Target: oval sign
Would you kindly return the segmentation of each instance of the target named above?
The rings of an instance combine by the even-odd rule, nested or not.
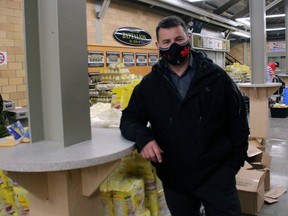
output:
[[[117,29],[113,34],[114,38],[120,42],[126,45],[135,46],[143,46],[149,44],[152,40],[152,38],[150,34],[144,30],[139,28],[133,27],[124,27]]]

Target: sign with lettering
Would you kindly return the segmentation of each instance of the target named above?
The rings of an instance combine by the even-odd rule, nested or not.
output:
[[[114,38],[120,42],[126,45],[135,46],[143,46],[149,44],[152,40],[152,38],[150,34],[144,30],[139,28],[131,27],[124,27],[117,29],[113,34]]]

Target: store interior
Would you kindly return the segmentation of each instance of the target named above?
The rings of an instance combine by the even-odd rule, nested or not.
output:
[[[43,1],[1,0],[0,5],[0,93],[3,99],[3,112],[8,119],[10,136],[0,138],[0,180],[5,180],[6,185],[0,184],[0,215],[8,210],[3,207],[8,204],[15,211],[14,216],[114,215],[113,196],[117,194],[114,200],[123,201],[128,186],[133,184],[149,195],[136,198],[133,190],[128,193],[133,199],[145,200],[145,204],[133,206],[144,216],[169,216],[160,180],[156,176],[152,165],[141,160],[134,152],[134,143],[123,139],[118,128],[122,110],[127,106],[134,88],[160,58],[156,43],[155,27],[162,18],[169,15],[179,15],[187,24],[192,49],[205,52],[208,57],[225,70],[238,86],[245,100],[251,129],[250,142],[254,155],[249,155],[249,166],[244,169],[258,171],[258,177],[245,177],[245,183],[252,181],[257,182],[253,189],[242,187],[243,176],[238,177],[240,199],[243,215],[285,215],[288,209],[287,181],[288,171],[286,157],[288,153],[287,119],[288,115],[288,66],[285,36],[287,23],[288,2],[283,0],[262,0],[255,5],[255,1],[243,0],[192,1],[188,0],[155,1],[147,0],[81,0],[71,3],[67,1]],[[265,80],[266,67],[269,62],[280,62],[275,73],[280,78],[270,84]],[[111,183],[126,179],[121,187]],[[149,181],[154,184],[152,189],[146,186]],[[75,202],[81,203],[80,207],[76,209]],[[136,174],[129,180],[128,174]],[[140,168],[147,172],[138,173]],[[279,93],[280,86],[284,87]]]

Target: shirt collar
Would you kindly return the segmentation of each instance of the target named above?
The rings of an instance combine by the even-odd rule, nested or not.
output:
[[[189,58],[189,63],[188,67],[181,76],[182,77],[186,75],[193,67],[193,57],[190,51]],[[168,73],[169,71],[169,75],[176,75],[171,69],[166,61],[164,61],[165,63],[165,68],[166,66]]]

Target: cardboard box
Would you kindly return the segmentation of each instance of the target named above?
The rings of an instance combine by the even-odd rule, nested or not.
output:
[[[270,190],[270,168],[272,157],[265,152],[266,151],[261,151],[260,149],[255,146],[251,145],[249,145],[247,153],[248,155],[248,160],[247,158],[248,163],[252,166],[252,169],[261,170],[265,172],[264,186],[264,190],[266,191]]]
[[[278,198],[284,194],[285,192],[286,194],[287,189],[285,188],[281,188],[282,187],[278,188],[275,188],[268,192],[264,194],[264,199],[267,203],[271,204],[277,202],[278,202]]]
[[[249,141],[247,142],[249,142],[249,146],[254,146],[261,150],[261,151],[265,151],[265,140],[261,138],[259,138],[249,137]]]
[[[272,157],[265,152],[261,152],[261,153],[247,159],[249,163],[253,166],[254,169],[259,169],[270,168]]]
[[[241,212],[244,214],[253,215],[257,215],[260,211],[264,204],[264,185],[265,173],[264,171],[254,170],[250,170],[240,169],[240,170],[236,176],[236,185],[238,192],[239,197],[241,206]]]
[[[264,168],[265,174],[264,185],[264,189],[265,191],[269,191],[270,189],[270,169],[266,168],[265,170]]]

